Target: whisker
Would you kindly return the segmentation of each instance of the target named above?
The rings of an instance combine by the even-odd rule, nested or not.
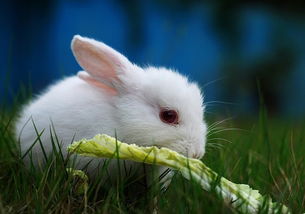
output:
[[[210,132],[224,129],[227,127],[219,126],[218,127],[208,128],[208,130],[206,131]]]
[[[208,130],[210,128],[213,128],[227,121],[232,119],[232,117],[230,117],[219,121],[217,121],[208,126]]]
[[[232,144],[233,142],[229,140],[222,138],[211,138],[210,140],[209,138],[207,144],[212,143],[210,141],[214,140],[221,141]]]
[[[202,88],[204,89],[208,86],[217,82],[225,79],[225,77],[221,77],[219,78],[218,78],[214,80],[208,82],[203,85]]]
[[[204,102],[204,105],[207,106],[213,104],[219,104],[234,105],[238,105],[238,103],[231,102],[221,101],[207,101],[209,102]]]
[[[224,145],[219,143],[211,143],[207,144],[206,148],[209,149],[209,148],[218,149],[223,149],[224,147]]]
[[[207,136],[209,136],[219,133],[227,131],[243,131],[243,129],[237,128],[226,128],[224,129],[219,130],[212,132],[208,132]]]

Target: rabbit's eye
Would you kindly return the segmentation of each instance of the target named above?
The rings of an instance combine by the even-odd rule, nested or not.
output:
[[[177,111],[168,109],[162,109],[160,112],[159,116],[162,122],[169,124],[178,124],[178,115]]]

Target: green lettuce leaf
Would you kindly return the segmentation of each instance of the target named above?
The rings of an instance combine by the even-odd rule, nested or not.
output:
[[[194,180],[200,184],[204,190],[208,191],[215,190],[225,201],[230,203],[232,207],[243,213],[256,213],[262,211],[267,211],[267,213],[290,213],[289,209],[282,204],[272,202],[271,198],[261,195],[258,190],[254,190],[245,184],[236,184],[222,177],[218,176],[216,172],[207,167],[204,163],[199,160],[186,157],[176,152],[166,148],[158,148],[154,146],[150,147],[140,147],[134,144],[129,144],[123,143],[112,137],[102,134],[104,135],[97,135],[93,138],[88,140],[85,139],[75,142],[68,147],[68,151],[82,155],[100,158],[117,158],[150,164],[154,164],[168,167],[172,169],[180,171],[185,178]]]

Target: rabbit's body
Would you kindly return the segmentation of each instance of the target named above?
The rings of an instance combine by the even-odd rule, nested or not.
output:
[[[98,91],[82,80],[75,76],[73,77],[68,77],[52,86],[43,94],[34,101],[25,107],[17,123],[17,132],[20,133],[21,150],[24,152],[31,146],[37,137],[34,126],[35,125],[38,132],[44,131],[41,137],[45,150],[49,151],[52,147],[50,134],[50,130],[55,135],[53,128],[55,129],[57,137],[63,143],[63,153],[72,140],[79,140],[83,138],[91,138],[99,133],[103,133],[114,136],[115,130],[111,127],[117,127],[116,119],[114,114],[100,114],[101,111],[113,112],[113,105],[109,101],[109,97],[106,102],[107,95]],[[37,146],[32,149],[39,154],[41,149],[38,142]]]
[[[143,69],[131,63],[123,56],[109,47],[94,40],[76,36],[72,42],[72,50],[78,62],[85,70],[76,76],[67,78],[55,84],[24,108],[16,125],[16,135],[20,135],[21,151],[25,153],[30,148],[37,137],[37,132],[40,133],[44,130],[40,138],[43,144],[44,149],[48,154],[53,149],[51,141],[50,130],[54,128],[59,141],[62,145],[62,151],[66,153],[66,147],[74,140],[85,138],[91,138],[97,134],[102,133],[117,137],[124,142],[147,146],[155,145],[159,147],[166,147],[188,156],[198,158],[204,155],[206,126],[203,120],[203,102],[201,93],[196,84],[189,82],[186,78],[175,72],[164,68],[147,67]],[[43,161],[43,155],[40,144],[36,143],[31,151],[34,162]],[[79,157],[80,166],[84,166],[86,158]],[[95,163],[93,168],[89,166],[89,171],[95,170]],[[34,124],[38,130],[35,131]]]

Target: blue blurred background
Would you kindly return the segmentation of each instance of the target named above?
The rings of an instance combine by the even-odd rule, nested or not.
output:
[[[209,112],[220,112],[247,117],[258,113],[258,81],[270,115],[291,118],[303,118],[305,111],[305,3],[301,1],[254,1],[222,0],[214,1],[184,0],[111,0],[107,1],[97,0],[9,0],[0,2],[0,102],[10,102],[22,87],[29,87],[36,94],[48,85],[64,76],[75,74],[80,69],[73,57],[70,48],[70,41],[75,34],[94,38],[103,42],[123,53],[132,61],[140,65],[154,65],[174,68],[198,82],[204,89]]]

